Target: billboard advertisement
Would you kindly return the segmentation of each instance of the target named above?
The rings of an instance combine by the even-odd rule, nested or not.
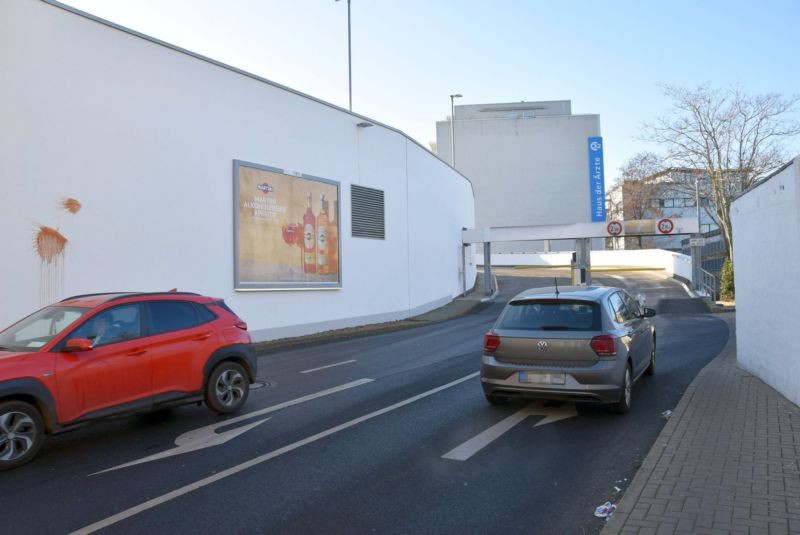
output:
[[[339,209],[340,191],[338,182],[266,166],[234,160],[234,286],[236,290],[335,289],[341,287],[339,235],[340,225]]]

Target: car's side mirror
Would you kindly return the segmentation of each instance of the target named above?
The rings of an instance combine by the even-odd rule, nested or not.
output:
[[[67,341],[62,351],[67,352],[82,352],[91,350],[93,345],[92,341],[86,338],[75,338]]]
[[[642,317],[652,317],[656,315],[656,311],[654,309],[645,307],[643,310],[643,314]]]

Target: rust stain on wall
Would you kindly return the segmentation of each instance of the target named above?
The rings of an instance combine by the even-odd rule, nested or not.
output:
[[[68,240],[57,230],[43,225],[38,225],[38,230],[35,234],[34,241],[34,248],[40,259],[40,301],[43,306],[59,299],[64,280],[63,261]]]
[[[73,198],[67,198],[62,201],[61,207],[66,211],[72,214],[78,213],[82,209],[82,204],[77,200]]]
[[[65,250],[68,240],[57,230],[43,225],[39,225],[39,229],[35,236],[34,246],[37,253],[43,263],[52,264],[57,261],[57,258],[64,255]]]

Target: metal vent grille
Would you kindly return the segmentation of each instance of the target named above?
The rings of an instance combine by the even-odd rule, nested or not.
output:
[[[355,185],[351,185],[352,236],[357,237],[379,239],[385,239],[385,216],[384,191]]]

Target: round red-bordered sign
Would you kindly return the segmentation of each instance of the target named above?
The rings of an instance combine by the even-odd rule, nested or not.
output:
[[[617,221],[610,221],[607,226],[607,230],[608,234],[615,237],[620,235],[623,231],[624,228],[621,222]]]
[[[674,225],[671,219],[665,218],[659,221],[657,225],[658,231],[663,234],[670,234],[674,229]]]

